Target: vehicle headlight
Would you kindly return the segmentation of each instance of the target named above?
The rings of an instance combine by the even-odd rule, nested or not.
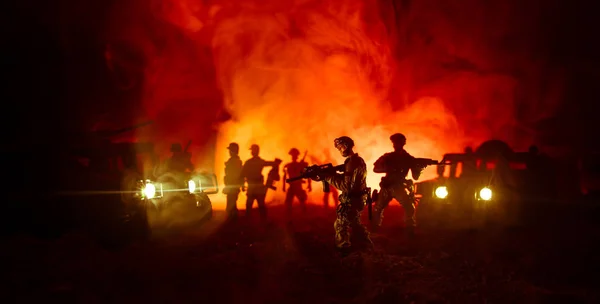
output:
[[[437,198],[444,199],[448,196],[448,191],[446,186],[441,186],[436,188],[434,193]]]
[[[480,190],[479,195],[480,199],[487,201],[491,200],[492,196],[492,190],[486,187],[485,187]]]
[[[145,198],[151,199],[155,197],[156,195],[156,187],[151,183],[146,183],[143,189],[142,188],[142,193]]]
[[[188,188],[190,193],[194,193],[196,189],[196,184],[193,180],[189,180],[188,183]]]

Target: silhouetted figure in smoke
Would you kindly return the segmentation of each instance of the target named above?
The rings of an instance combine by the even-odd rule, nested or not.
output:
[[[248,184],[247,192],[246,215],[249,215],[253,206],[254,201],[257,201],[258,206],[261,217],[261,219],[266,220],[267,212],[265,200],[267,189],[264,183],[264,177],[262,174],[263,167],[279,165],[280,161],[277,160],[269,162],[259,157],[259,153],[260,149],[258,145],[254,144],[250,147],[252,158],[245,162],[242,169],[242,176]]]
[[[373,219],[373,226],[380,227],[382,223],[384,210],[389,204],[392,199],[396,199],[403,207],[405,215],[405,223],[409,235],[413,235],[416,224],[415,213],[414,183],[406,178],[410,169],[414,179],[418,179],[421,173],[424,168],[414,168],[414,157],[404,150],[406,142],[406,138],[403,134],[397,133],[390,137],[394,148],[393,152],[387,153],[380,157],[374,164],[374,173],[387,173],[380,181],[380,191],[375,204]]]
[[[358,154],[353,151],[354,141],[345,135],[334,140],[335,147],[345,159],[345,169],[343,174],[334,173],[330,175],[316,177],[314,180],[319,181],[323,179],[341,191],[340,202],[336,210],[337,216],[334,227],[336,233],[335,238],[336,246],[340,249],[347,249],[351,246],[351,242],[349,229],[351,229],[353,238],[360,247],[365,246],[372,247],[372,243],[367,229],[361,224],[360,217],[361,211],[363,210],[368,197],[368,190],[366,182],[367,171],[365,162]]]
[[[167,161],[167,169],[171,172],[175,173],[176,172],[180,172],[193,171],[194,167],[191,161],[191,154],[183,151],[181,144],[176,143],[171,145],[171,149],[172,155]]]
[[[294,197],[298,198],[303,211],[304,213],[306,210],[307,193],[302,187],[304,180],[300,180],[289,183],[289,188],[286,193],[285,204],[287,211],[288,217],[291,217],[293,208],[292,204]],[[301,175],[304,168],[306,168],[308,165],[304,160],[298,161],[298,158],[300,153],[298,149],[292,148],[289,152],[292,158],[292,162],[285,165],[283,169],[284,173],[284,180],[290,177],[295,177]],[[311,181],[309,178],[307,189],[309,192],[312,191],[312,186]],[[283,191],[286,192],[286,183],[284,182],[283,185]]]
[[[223,193],[226,194],[227,200],[226,211],[230,219],[237,219],[238,214],[237,203],[238,198],[244,183],[244,180],[242,176],[242,162],[239,156],[239,145],[236,143],[230,143],[227,149],[229,150],[230,158],[225,163],[225,167],[224,186]]]

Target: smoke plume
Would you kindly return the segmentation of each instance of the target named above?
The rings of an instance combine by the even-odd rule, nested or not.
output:
[[[521,1],[460,1],[459,5],[437,0],[409,1],[329,0],[242,1],[158,0],[149,5],[145,1],[127,0],[115,7],[109,37],[114,44],[125,44],[143,59],[143,78],[142,113],[158,122],[152,137],[164,143],[192,139],[196,141],[193,150],[196,163],[212,163],[214,153],[215,171],[222,181],[223,164],[228,156],[225,148],[230,141],[240,143],[242,159],[248,158],[250,144],[260,144],[262,158],[289,160],[288,151],[294,147],[309,154],[312,161],[340,163],[342,159],[333,148],[333,139],[343,135],[351,136],[356,142],[356,149],[370,167],[380,155],[391,150],[390,134],[402,132],[408,137],[407,151],[415,156],[439,159],[444,153],[461,151],[468,145],[475,146],[490,138],[506,140],[517,149],[525,148],[535,140],[536,135],[531,126],[538,121],[554,114],[561,94],[561,71],[550,67],[540,50],[543,45],[539,9],[530,2],[526,5]],[[380,177],[370,173],[368,180],[370,186],[377,186]],[[424,174],[423,179],[433,177],[436,171],[430,167]],[[131,62],[121,55],[124,67]],[[214,151],[205,148],[216,143]]]

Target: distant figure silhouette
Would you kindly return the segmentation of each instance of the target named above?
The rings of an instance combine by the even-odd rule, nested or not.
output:
[[[225,167],[224,186],[223,193],[226,194],[227,199],[226,210],[229,218],[234,220],[238,217],[237,201],[244,183],[242,175],[242,162],[239,156],[239,145],[236,143],[230,143],[227,149],[229,150],[230,158],[225,163]]]
[[[257,202],[261,219],[266,220],[267,215],[267,211],[265,203],[265,200],[267,188],[264,183],[264,177],[262,174],[263,167],[279,165],[280,160],[276,159],[275,161],[266,161],[259,157],[260,147],[254,143],[250,148],[252,157],[244,163],[242,170],[242,176],[247,184],[248,185],[247,190],[246,215],[250,215],[255,200]]]
[[[289,188],[286,193],[286,184],[287,183],[283,182],[283,190],[286,194],[285,203],[286,208],[288,217],[291,217],[293,208],[292,204],[294,197],[297,197],[304,212],[306,211],[307,192],[302,188],[303,180],[299,180],[289,183]],[[295,177],[301,175],[303,169],[307,167],[308,165],[304,160],[298,161],[298,158],[300,153],[298,149],[293,148],[289,151],[289,155],[291,155],[292,161],[286,164],[283,169],[284,173],[284,180],[289,177]],[[311,181],[309,178],[307,187],[308,191],[312,191],[312,186]]]
[[[415,158],[408,153],[404,148],[406,142],[406,138],[403,134],[397,133],[391,136],[390,139],[393,145],[394,151],[383,155],[374,163],[374,173],[387,173],[380,181],[380,190],[374,210],[373,224],[378,228],[382,223],[384,210],[389,204],[392,199],[396,199],[403,207],[405,215],[405,224],[411,236],[414,232],[414,227],[416,226],[415,213],[415,205],[414,190],[412,181],[405,179],[411,169],[413,177],[418,177],[424,168],[412,168]]]

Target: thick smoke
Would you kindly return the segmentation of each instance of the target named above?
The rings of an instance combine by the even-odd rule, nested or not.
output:
[[[292,146],[309,153],[307,160],[338,163],[343,160],[333,149],[332,141],[336,136],[347,135],[355,139],[358,151],[371,166],[378,156],[390,150],[389,136],[396,132],[403,132],[408,138],[407,150],[415,156],[439,159],[444,153],[462,151],[466,145],[476,145],[489,138],[505,139],[517,148],[524,148],[536,138],[530,126],[538,120],[553,114],[561,88],[556,85],[560,73],[547,68],[545,58],[539,55],[539,24],[535,6],[529,7],[518,1],[463,1],[455,5],[436,0],[408,1],[329,0],[325,1],[228,1],[170,0],[154,1],[151,8],[130,0],[115,10],[121,21],[112,32],[122,34],[121,40],[143,53],[145,71],[142,103],[147,115],[156,119],[161,140],[169,141],[200,138],[199,144],[210,143],[211,128],[217,129],[215,169],[220,178],[227,155],[226,146],[231,141],[240,143],[242,159],[248,158],[250,144],[260,144],[263,159],[289,158],[287,153]],[[222,106],[232,117],[219,124]],[[379,176],[371,174],[368,181],[371,186],[377,186]],[[197,162],[204,161],[199,145],[195,152]],[[423,178],[433,177],[435,171],[429,168]],[[548,85],[559,90],[548,96]]]

